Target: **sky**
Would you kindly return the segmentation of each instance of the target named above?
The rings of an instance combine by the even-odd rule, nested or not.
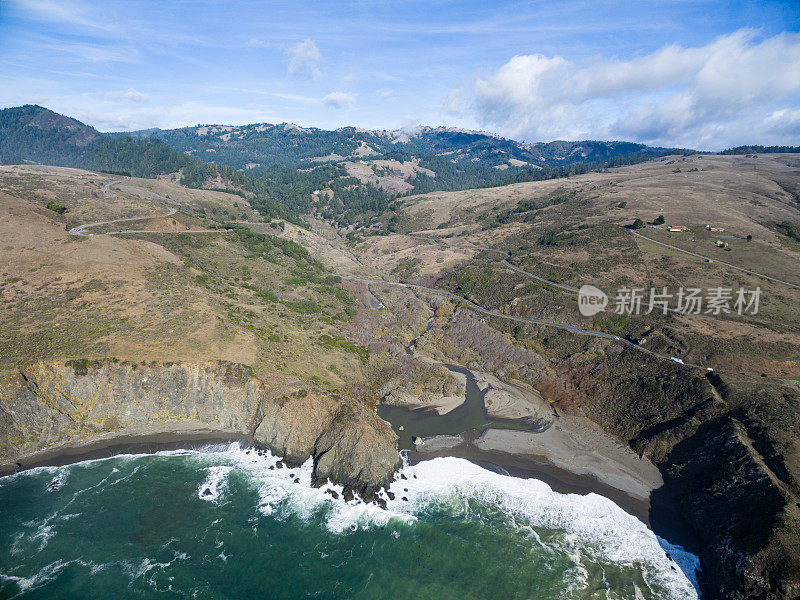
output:
[[[108,132],[205,124],[292,123],[329,129],[349,125],[372,129],[394,129],[441,125],[485,130],[524,141],[615,139],[665,146],[715,150],[742,144],[800,144],[800,0],[725,1],[721,0],[599,0],[511,2],[422,0],[302,1],[173,1],[0,0],[0,108],[37,103]]]

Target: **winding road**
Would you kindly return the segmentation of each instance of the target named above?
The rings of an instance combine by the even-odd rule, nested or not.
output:
[[[468,299],[446,291],[421,285],[383,280],[365,279],[349,277],[347,279],[370,285],[386,285],[402,287],[407,289],[418,290],[446,297],[458,301],[483,314],[516,322],[556,328],[577,335],[609,339],[644,353],[658,359],[690,367],[706,370],[714,370],[707,367],[678,361],[671,357],[654,352],[624,338],[603,332],[574,326],[567,323],[534,319],[503,313],[485,308]]]
[[[503,265],[530,278],[550,286],[572,293],[579,293],[578,289],[563,285],[543,278],[528,272],[514,265],[505,258],[501,260]]]
[[[177,209],[171,207],[166,215],[154,216],[150,215],[146,216],[125,218],[91,223],[86,224],[74,227],[69,230],[70,235],[79,236],[92,236],[96,234],[86,232],[87,228],[102,226],[115,223],[146,220],[169,217],[177,213]],[[138,233],[142,230],[129,230],[127,231],[120,231],[103,233],[97,235],[113,235],[123,233]]]
[[[178,212],[178,208],[169,208],[167,213],[163,215],[150,215],[109,220],[84,224],[74,227],[69,230],[69,234],[75,236],[87,237],[97,235],[145,234],[147,233],[170,234],[201,234],[220,233],[228,230],[198,230],[164,231],[136,229],[122,230],[99,233],[98,234],[87,232],[86,229],[117,223],[167,218],[174,215]],[[103,184],[100,189],[104,199],[116,197],[116,194],[109,191],[109,187],[130,178],[126,177]]]
[[[466,298],[447,291],[416,284],[411,284],[380,279],[366,279],[351,277],[345,278],[365,284],[372,297],[369,285],[385,285],[401,287],[412,290],[417,290],[446,297],[468,306],[478,312],[493,317],[521,323],[556,328],[572,334],[612,340],[660,360],[709,371],[714,369],[680,361],[672,357],[657,353],[619,336],[591,329],[583,328],[561,322],[542,320],[507,314],[485,308]],[[76,236],[96,236],[85,229],[117,223],[170,217],[178,212],[176,208],[170,208],[165,215],[133,217],[89,223],[71,228],[68,234]],[[507,261],[508,253],[490,248],[475,248],[484,251],[497,253],[502,255],[501,263],[512,270],[546,285],[572,293],[578,293],[577,289],[551,281],[528,272]],[[173,234],[190,233],[194,234],[223,233],[228,230],[191,230],[170,232],[130,229],[101,233],[96,235],[115,235],[133,233],[146,233]],[[716,261],[730,267],[800,289],[799,286],[719,261]],[[701,258],[709,260],[713,259],[653,240],[635,232],[630,232],[649,241]],[[408,234],[409,236],[436,244],[447,245],[443,240],[422,235]],[[123,180],[119,180],[102,186],[101,190],[105,198],[115,196],[108,191],[108,187]],[[379,301],[377,307],[383,306]]]
[[[671,356],[662,355],[624,338],[603,332],[574,326],[567,323],[547,321],[510,315],[487,309],[469,300],[446,291],[419,285],[379,280],[361,280],[368,284],[379,284],[401,286],[410,289],[416,289],[443,296],[462,302],[477,311],[490,316],[522,323],[551,327],[566,331],[572,334],[609,339],[658,359],[708,371],[714,370],[709,367],[684,362]],[[527,277],[551,287],[571,293],[579,293],[578,289],[545,279],[522,269],[507,260],[508,253],[496,249],[475,247],[474,249],[497,253],[503,255],[501,261],[504,266]],[[716,262],[738,270],[799,289],[800,286],[718,260]],[[713,259],[660,242],[651,239],[635,232],[631,231],[634,235],[663,246],[706,260],[715,261]],[[405,235],[439,245],[450,246],[443,239],[412,233]],[[679,312],[673,309],[668,309],[672,312]]]
[[[412,284],[400,284],[392,282],[382,282],[391,285],[402,285],[409,288],[422,289],[440,295],[448,296],[461,301],[478,311],[492,316],[515,321],[558,328],[574,334],[606,338],[611,339],[650,355],[659,359],[711,371],[713,369],[680,361],[673,357],[662,355],[649,350],[640,345],[623,338],[595,330],[578,328],[565,323],[551,322],[509,315],[486,309],[469,300],[455,295],[445,291]],[[662,246],[709,261],[725,265],[734,269],[795,288],[800,289],[799,285],[756,272],[654,240],[631,230],[633,235]],[[504,266],[527,277],[549,286],[571,293],[578,293],[580,290],[541,277],[524,270],[508,261],[509,253],[490,248],[473,247],[474,249],[497,253],[503,255],[501,261]],[[423,240],[440,245],[449,246],[443,239],[411,233],[406,235],[410,237]],[[673,308],[668,308],[669,312],[683,314]],[[794,377],[782,377],[778,379],[798,379]]]

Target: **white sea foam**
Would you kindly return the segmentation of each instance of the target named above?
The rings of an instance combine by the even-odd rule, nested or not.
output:
[[[389,490],[395,495],[393,501],[384,490],[379,495],[386,501],[387,509],[355,499],[349,502],[342,500],[342,486],[328,484],[318,489],[311,486],[312,463],[310,459],[300,467],[278,467],[279,458],[265,451],[260,454],[235,443],[190,450],[163,451],[158,455],[190,455],[210,463],[205,480],[198,488],[198,499],[218,503],[224,496],[230,475],[234,468],[246,474],[258,489],[258,513],[273,518],[324,516],[328,530],[347,534],[355,530],[396,523],[392,532],[395,537],[402,535],[401,522],[412,523],[428,510],[442,508],[452,513],[470,516],[470,499],[476,499],[496,506],[512,517],[512,522],[534,542],[536,538],[532,526],[565,531],[564,540],[585,551],[594,552],[621,565],[639,564],[650,583],[657,583],[669,589],[671,599],[697,599],[695,569],[700,566],[697,558],[679,547],[660,539],[641,522],[608,499],[596,494],[579,495],[555,493],[546,483],[533,479],[520,479],[489,471],[463,459],[444,457],[405,467],[399,472]],[[33,471],[60,473],[78,465],[65,467],[44,467]],[[46,578],[64,565],[52,564],[37,579]],[[132,566],[149,570],[163,565],[151,563]],[[117,455],[111,459],[135,459],[136,455]],[[50,518],[35,524],[47,528]],[[112,473],[92,488],[106,484]],[[329,491],[340,495],[336,501]],[[581,568],[579,556],[575,566]]]
[[[651,567],[648,571],[660,583],[670,589],[676,598],[698,598],[696,587],[681,572],[672,569],[672,563],[660,545],[657,536],[640,521],[603,496],[592,493],[585,495],[555,493],[546,483],[533,479],[520,479],[491,472],[465,460],[451,457],[442,457],[404,468],[402,472],[408,479],[397,482],[412,506],[422,508],[427,503],[444,501],[462,507],[461,498],[474,498],[499,506],[506,512],[524,516],[533,524],[551,529],[562,530],[577,536],[582,549],[590,548],[616,563],[625,564],[636,563]],[[388,505],[393,509],[398,502],[397,497]]]
[[[19,588],[21,594],[31,590],[35,589],[57,577],[62,570],[70,565],[77,564],[91,569],[92,574],[104,566],[95,564],[91,562],[78,559],[64,562],[66,561],[59,559],[42,567],[36,573],[29,577],[22,577],[0,572],[0,579],[15,583]]]
[[[186,553],[175,551],[172,559],[167,561],[162,562],[145,558],[137,562],[125,561],[122,563],[123,569],[129,576],[132,581],[139,578],[142,578],[152,583],[152,579],[147,578],[148,573],[153,570],[167,570],[171,565],[177,561],[186,561],[189,557]]]
[[[281,459],[267,451],[260,452],[250,449],[245,449],[234,443],[222,451],[214,451],[210,453],[214,458],[223,457],[257,483],[259,496],[258,511],[263,515],[284,518],[291,514],[307,519],[324,510],[328,529],[334,532],[351,531],[353,526],[363,529],[378,525],[385,525],[392,517],[412,522],[416,517],[407,510],[384,510],[374,504],[365,503],[357,498],[349,502],[342,500],[343,487],[330,483],[317,489],[311,486],[313,463],[311,458],[299,467],[288,467],[282,464]],[[198,497],[205,489],[204,484],[198,488]],[[339,496],[338,502],[330,492]]]
[[[30,577],[22,577],[0,573],[0,578],[16,583],[21,592],[25,592],[38,586],[54,578],[61,570],[68,563],[58,560],[41,568],[37,573]]]
[[[699,564],[694,556],[678,547],[667,545],[663,548],[658,538],[646,525],[605,497],[592,493],[585,495],[556,493],[544,482],[534,479],[521,479],[489,471],[464,459],[443,457],[404,467],[397,475],[389,490],[395,495],[393,501],[383,490],[380,495],[386,501],[387,509],[356,499],[346,503],[341,497],[342,487],[330,484],[317,488],[311,487],[312,460],[297,468],[278,467],[279,459],[268,452],[258,453],[233,444],[224,450],[214,452],[215,457],[224,457],[258,484],[260,514],[283,518],[288,512],[303,518],[323,514],[330,531],[348,533],[355,530],[384,525],[395,519],[413,523],[424,512],[439,507],[455,514],[471,515],[470,500],[476,499],[496,506],[513,517],[522,518],[517,527],[530,529],[530,525],[566,532],[565,541],[584,551],[594,552],[606,559],[621,565],[639,564],[651,582],[670,589],[671,597],[682,600],[698,598],[694,570]],[[682,569],[677,569],[665,552],[665,548]],[[341,498],[335,501],[327,490],[334,490]],[[582,569],[579,556],[575,567]]]
[[[197,493],[199,498],[204,501],[217,502],[227,487],[228,476],[233,469],[231,466],[213,466],[208,468],[208,475],[206,479],[198,488]]]

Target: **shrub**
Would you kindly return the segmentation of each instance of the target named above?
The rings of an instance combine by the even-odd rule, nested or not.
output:
[[[789,221],[784,221],[777,225],[783,234],[787,236],[796,241],[800,242],[800,225]]]
[[[366,364],[369,357],[369,351],[365,348],[347,340],[342,336],[331,336],[324,334],[319,337],[319,344],[326,348],[336,348],[358,355],[362,362]]]
[[[303,300],[292,301],[288,300],[283,302],[284,305],[292,311],[302,314],[317,314],[325,312],[323,309],[315,300],[305,299]]]
[[[57,203],[53,201],[49,201],[45,207],[53,211],[60,215],[66,213],[68,209],[64,206]]]

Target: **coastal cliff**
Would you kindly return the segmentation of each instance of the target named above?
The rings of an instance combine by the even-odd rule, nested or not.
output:
[[[222,362],[137,365],[106,360],[89,362],[78,360],[65,363],[39,362],[0,382],[0,460],[11,464],[26,455],[65,444],[85,442],[102,435],[130,435],[195,430],[203,430],[236,434],[283,457],[288,464],[299,464],[313,456],[315,481],[321,483],[329,479],[367,497],[389,483],[400,461],[396,448],[397,438],[390,426],[364,405],[302,390],[286,395],[275,394],[245,366]]]

